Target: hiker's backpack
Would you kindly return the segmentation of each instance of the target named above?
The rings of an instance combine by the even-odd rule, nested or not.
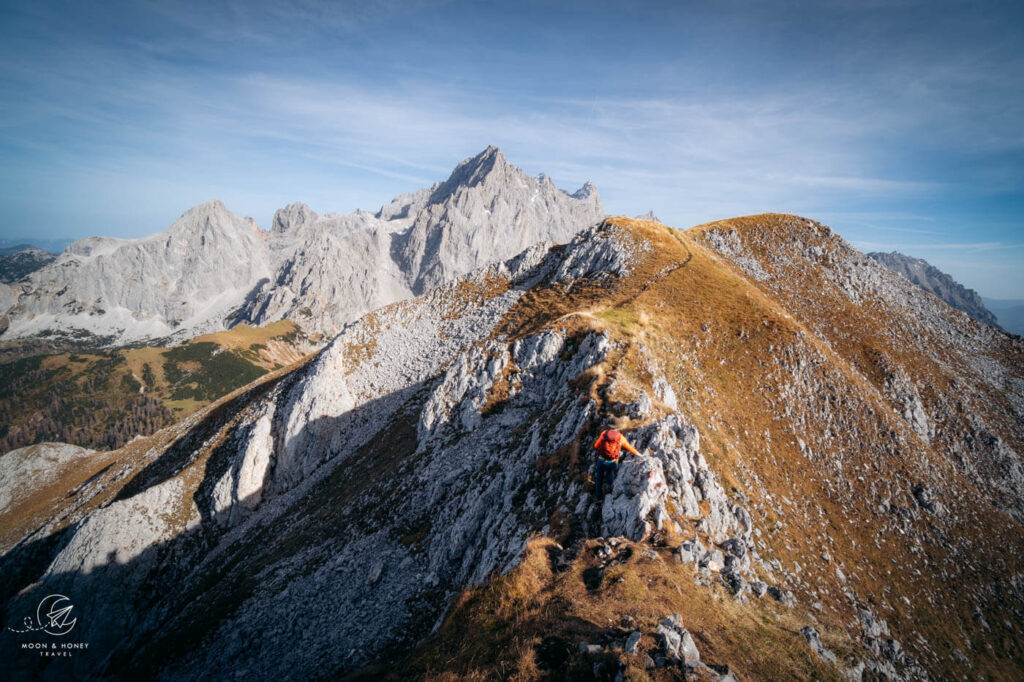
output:
[[[622,436],[617,430],[607,430],[604,434],[601,444],[600,454],[602,458],[612,461],[616,461],[621,453],[622,445]]]

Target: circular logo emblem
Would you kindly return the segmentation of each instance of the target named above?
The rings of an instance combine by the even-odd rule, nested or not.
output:
[[[67,597],[57,594],[46,596],[37,606],[37,622],[46,633],[56,636],[61,636],[70,632],[77,622],[77,618],[72,618],[74,606]]]

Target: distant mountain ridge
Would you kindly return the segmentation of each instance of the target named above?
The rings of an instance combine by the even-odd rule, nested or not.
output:
[[[17,251],[27,248],[37,248],[48,252],[54,255],[58,255],[70,244],[75,240],[67,238],[58,238],[50,239],[27,236],[12,238],[0,238],[0,253]]]
[[[25,244],[0,249],[0,283],[9,284],[16,282],[31,273],[54,261],[57,256],[44,250]]]
[[[537,241],[563,242],[604,216],[600,198],[590,182],[573,194],[557,189],[546,175],[532,178],[508,162],[497,147],[491,147],[459,164],[447,181],[399,197],[378,211],[318,215],[301,202],[278,211],[268,231],[261,231],[254,221],[232,214],[219,200],[192,207],[164,232],[137,239],[93,237],[75,241],[56,260],[0,294],[0,329],[4,340],[42,335],[91,338],[108,345],[159,339],[176,341],[243,322],[260,325],[290,316],[307,331],[334,335],[347,323],[380,306],[416,295],[487,263],[507,259]]]
[[[972,289],[966,288],[949,275],[922,259],[914,258],[895,251],[890,253],[872,252],[867,255],[890,270],[905,277],[914,284],[944,301],[949,305],[966,313],[974,319],[991,326],[1000,327],[997,317],[986,307],[980,295]]]
[[[25,243],[21,243],[11,246],[0,247],[0,256],[6,256],[30,249],[36,248],[29,244]]]

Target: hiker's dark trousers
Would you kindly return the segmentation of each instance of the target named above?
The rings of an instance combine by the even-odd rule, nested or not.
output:
[[[604,494],[604,485],[606,485],[606,491],[611,493],[618,466],[618,462],[598,458],[595,467],[595,496],[599,498]]]

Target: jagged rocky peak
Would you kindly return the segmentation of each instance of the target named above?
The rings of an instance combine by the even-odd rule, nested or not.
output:
[[[253,233],[258,231],[258,227],[252,218],[243,218],[233,213],[219,200],[212,200],[193,207],[188,210],[168,228],[166,233],[169,238],[186,241],[198,237],[209,236],[217,234],[229,237],[240,232]]]
[[[272,231],[279,233],[283,233],[293,231],[300,228],[305,225],[316,222],[319,216],[306,204],[300,202],[296,202],[276,211],[272,223]]]
[[[594,192],[585,200],[577,200],[555,187],[552,181],[540,183],[506,161],[500,151],[493,147],[459,165],[446,182],[399,196],[374,214],[359,210],[352,214],[329,214],[309,219],[316,228],[303,234],[300,245],[248,299],[237,318],[258,324],[289,316],[311,331],[332,335],[359,316],[375,308],[417,294],[461,276],[482,264],[505,260],[533,244],[545,241],[564,241],[601,219],[600,201]],[[292,245],[287,239],[279,239],[271,244]]]
[[[460,188],[472,188],[487,181],[500,184],[512,181],[521,181],[528,176],[518,168],[509,163],[500,149],[491,145],[477,155],[466,159],[457,166],[446,181],[441,184],[433,193],[430,199],[430,203],[439,203],[443,201]]]
[[[447,180],[436,187],[428,201],[433,204],[442,203],[460,189],[468,190],[482,185],[489,186],[492,190],[507,191],[519,188],[541,188],[546,192],[558,191],[553,180],[546,173],[540,173],[536,179],[532,178],[521,169],[509,162],[502,151],[496,146],[490,145],[483,152],[460,163]],[[596,196],[596,187],[588,180],[581,188],[574,193],[562,192],[576,199],[586,200]]]
[[[572,194],[575,199],[585,200],[597,195],[597,189],[591,180],[587,180],[582,187]]]
[[[417,215],[399,254],[403,270],[410,273],[413,291],[420,293],[471,269],[468,264],[506,259],[535,243],[543,241],[566,242],[584,226],[593,224],[603,217],[603,207],[596,191],[590,183],[573,195],[561,190],[545,174],[536,180],[507,161],[499,148],[491,146],[481,153],[462,162],[445,182],[433,191],[426,206]]]
[[[31,274],[8,315],[9,325],[4,334],[7,339],[44,334],[66,335],[80,340],[83,336],[118,344],[144,339],[164,338],[173,334],[189,337],[199,333],[223,329],[226,315],[241,305],[253,283],[269,276],[270,269],[263,237],[253,220],[232,214],[220,201],[211,201],[188,210],[164,232],[137,239],[88,238],[74,243],[53,263]]]
[[[873,252],[867,255],[890,270],[905,277],[915,285],[932,294],[949,305],[966,313],[975,320],[991,326],[999,326],[996,316],[986,307],[981,297],[975,290],[965,287],[949,275],[924,260],[893,251],[889,253]]]

